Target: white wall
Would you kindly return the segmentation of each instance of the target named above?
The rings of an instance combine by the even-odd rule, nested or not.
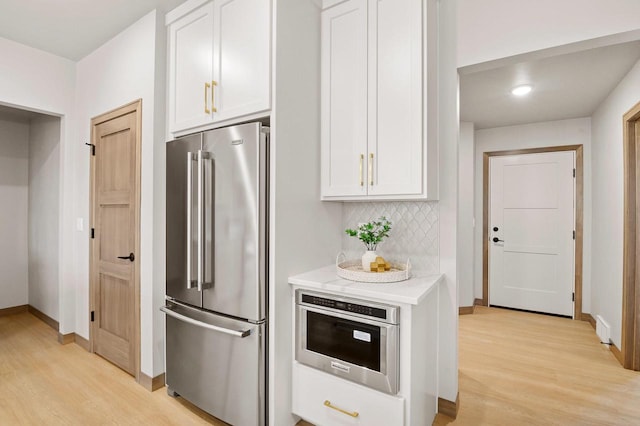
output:
[[[28,293],[29,304],[55,320],[59,320],[59,251],[59,186],[60,164],[60,118],[42,115],[36,118],[31,119],[29,129],[29,203],[28,220],[29,224],[28,251],[29,276]]]
[[[154,119],[153,178],[153,290],[152,298],[151,313],[153,324],[153,378],[165,371],[164,359],[165,349],[165,315],[158,309],[165,304],[166,262],[166,143],[167,128],[166,113],[166,102],[167,36],[166,27],[164,21],[165,12],[158,10],[156,14],[155,51],[155,74]]]
[[[483,153],[485,152],[569,145],[583,145],[584,185],[583,268],[583,302],[582,310],[586,313],[592,312],[591,283],[591,247],[592,235],[591,231],[592,215],[592,167],[591,118],[585,118],[574,119],[479,130],[475,131],[475,218],[476,222],[474,243],[475,251],[474,298],[482,298],[482,246],[483,238],[482,234],[483,212]]]
[[[73,101],[73,91],[75,75],[75,66],[74,62],[0,37],[0,51],[3,60],[0,64],[0,103],[17,106],[36,111],[47,112],[67,113]]]
[[[474,137],[474,123],[460,122],[460,135],[458,149],[458,238],[460,242],[457,261],[458,271],[458,300],[459,306],[468,307],[473,305],[475,297],[473,284],[474,276],[474,182],[474,165],[475,161],[474,154],[475,150]]]
[[[156,151],[164,148],[164,122],[158,123],[164,116],[164,111],[157,112],[156,91],[163,87],[155,83],[158,56],[164,60],[165,38],[157,36],[157,32],[164,29],[163,17],[152,11],[102,46],[77,63],[76,95],[75,99],[76,123],[76,135],[73,154],[76,167],[74,194],[74,217],[82,217],[87,225],[83,232],[76,232],[74,243],[74,278],[76,290],[76,333],[88,339],[89,334],[89,235],[89,150],[82,144],[90,139],[90,119],[94,117],[136,100],[142,98],[142,136],[140,250],[136,255],[140,260],[141,354],[141,372],[152,377],[164,371],[163,338],[163,324],[159,309],[164,291],[164,276],[154,276],[160,267],[153,262],[163,258],[154,255],[154,250],[164,250],[164,242],[155,240],[154,227],[165,225],[155,223],[154,206],[163,210],[163,206],[154,205],[154,181],[161,172],[153,168],[157,164]]]
[[[533,51],[633,30],[640,28],[640,2],[636,0],[542,0],[531,1],[523,0],[459,0],[458,15],[458,63],[461,67]]]
[[[0,76],[0,103],[61,116],[60,163],[61,177],[59,227],[60,231],[59,252],[60,260],[59,277],[60,333],[74,332],[75,326],[75,293],[73,271],[74,260],[73,253],[73,242],[75,223],[72,205],[73,203],[74,163],[71,150],[66,148],[71,144],[73,129],[71,124],[72,118],[75,78],[75,65],[72,61],[4,39],[0,38]]]
[[[444,283],[439,290],[439,351],[438,355],[439,369],[439,397],[451,401],[456,401],[458,390],[458,281],[457,260],[459,256],[458,250],[465,242],[460,240],[457,232],[458,226],[458,155],[459,133],[459,81],[456,69],[457,36],[456,23],[457,0],[439,0],[438,17],[438,108],[437,112],[438,122],[439,166],[440,173],[439,182],[439,224],[440,228],[439,239],[439,251],[440,272],[445,275]],[[428,2],[429,6],[436,2]]]
[[[598,108],[592,116],[593,178],[593,222],[592,227],[593,257],[591,277],[592,281],[592,316],[600,315],[611,325],[611,339],[620,349],[621,341],[623,250],[623,206],[624,202],[623,191],[623,137],[622,116],[640,100],[640,62],[638,62]]]
[[[0,118],[0,309],[28,304],[28,198],[29,134],[29,126],[27,122],[11,121]]]
[[[269,408],[270,424],[281,426],[292,425],[296,422],[291,413],[291,372],[293,343],[292,294],[287,278],[292,275],[331,264],[341,246],[341,203],[320,201],[320,107],[319,103],[320,85],[320,2],[293,0],[276,0],[275,5],[275,58],[273,133],[271,152],[271,210],[270,251],[270,316],[269,331],[270,335]]]

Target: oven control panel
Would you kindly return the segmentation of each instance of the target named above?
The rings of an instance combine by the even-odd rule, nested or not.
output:
[[[349,301],[332,299],[309,294],[301,294],[301,301],[306,304],[318,306],[357,314],[387,320],[387,309],[355,303]]]

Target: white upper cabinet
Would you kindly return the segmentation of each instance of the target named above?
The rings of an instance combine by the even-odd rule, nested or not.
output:
[[[210,106],[210,86],[212,78],[213,60],[213,3],[207,3],[191,13],[172,23],[169,28],[169,99],[170,131],[174,132],[202,125],[211,121]]]
[[[270,103],[270,7],[271,2],[267,0],[215,0],[214,5],[214,25],[213,64],[214,80],[217,84],[215,88],[214,104],[217,111],[213,113],[214,121],[220,121],[242,116],[269,109]]]
[[[376,0],[369,3],[369,106],[368,110],[369,134],[368,153],[373,156],[371,170],[373,175],[369,177],[369,195],[399,195],[422,194],[422,147],[423,143],[422,122],[422,95],[423,91],[422,76],[422,0]]]
[[[427,77],[426,3],[421,0],[349,0],[322,11],[322,198],[326,200],[407,199],[434,199],[437,195],[437,159],[435,147],[438,141],[427,138],[427,78],[436,78],[435,74]]]
[[[322,182],[323,196],[362,196],[367,194],[366,176],[367,152],[367,0],[351,0],[322,13],[322,48],[321,52],[322,80],[321,104],[322,128]]]
[[[207,2],[192,0],[167,15],[169,46],[169,132],[174,133],[199,130],[203,126],[239,118],[270,110],[270,91],[271,75],[270,60],[271,26],[271,2],[267,0],[218,0]],[[194,6],[194,10],[184,10]]]

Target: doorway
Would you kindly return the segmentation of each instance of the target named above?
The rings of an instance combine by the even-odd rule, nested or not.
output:
[[[60,184],[61,165],[60,161],[61,117],[18,108],[0,105],[0,254],[0,272],[0,313],[28,311],[58,331],[59,327],[59,294]]]
[[[139,381],[140,371],[140,270],[139,266],[140,228],[140,175],[141,153],[141,99],[125,106],[91,119],[91,178],[90,197],[91,233],[90,256],[90,349],[135,377]]]
[[[623,263],[623,292],[621,353],[623,368],[640,371],[640,237],[638,230],[640,219],[640,211],[638,204],[640,197],[640,101],[623,116],[623,137],[624,145],[623,149],[624,167],[624,230]]]
[[[555,147],[489,152],[483,153],[483,285],[482,304],[488,307],[489,303],[502,306],[506,301],[507,307],[571,316],[575,319],[582,320],[582,263],[583,217],[583,145],[572,145]],[[490,198],[491,191],[490,160],[495,159],[495,165],[505,165],[503,158],[511,158],[511,166],[525,166],[511,168],[509,179],[509,188],[501,188],[515,193],[511,196],[513,203],[518,201],[517,188],[514,184],[523,179],[545,179],[545,172],[542,159],[553,155],[553,153],[569,153],[575,156],[575,177],[569,175],[575,182],[575,216],[566,237],[571,239],[571,248],[563,238],[564,262],[571,262],[572,265],[562,264],[566,276],[567,267],[571,266],[570,273],[574,276],[564,277],[565,286],[574,287],[573,294],[562,295],[574,299],[561,301],[551,309],[544,309],[554,292],[546,288],[529,288],[527,284],[533,285],[532,276],[544,279],[539,270],[540,265],[522,274],[525,265],[517,266],[527,257],[536,264],[542,258],[548,262],[548,255],[552,254],[549,250],[556,251],[557,241],[544,247],[541,241],[535,242],[542,234],[547,234],[550,240],[558,236],[551,232],[547,232],[544,225],[552,219],[532,209],[518,209],[517,215],[512,211],[506,215],[497,211],[510,206],[492,204]],[[497,262],[503,262],[507,260],[513,277],[526,276],[529,282],[518,286],[505,286],[501,284],[508,277],[503,275],[505,268],[499,268]],[[530,241],[521,244],[504,243],[505,228],[501,228],[506,220],[513,240],[528,237]],[[535,232],[515,233],[516,226],[525,229],[530,226],[534,226],[537,221],[540,229]],[[519,160],[515,156],[521,157],[530,154],[537,154],[537,161]],[[497,291],[495,299],[490,299],[490,278],[499,281],[496,286],[491,285],[492,291]],[[500,224],[491,222],[491,214],[495,217],[500,217]],[[525,199],[529,203],[536,198],[528,195]],[[490,277],[490,270],[493,265],[494,274]],[[572,203],[563,209],[574,207]],[[566,173],[574,173],[569,168]],[[527,205],[517,207],[536,207]],[[572,278],[573,282],[565,283]],[[575,245],[573,239],[575,230]]]

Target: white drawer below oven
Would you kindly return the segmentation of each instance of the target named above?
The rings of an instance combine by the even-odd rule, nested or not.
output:
[[[404,426],[404,399],[367,388],[318,370],[293,362],[292,412],[317,426],[349,426],[353,425],[372,426]],[[357,413],[357,417],[350,415]]]

